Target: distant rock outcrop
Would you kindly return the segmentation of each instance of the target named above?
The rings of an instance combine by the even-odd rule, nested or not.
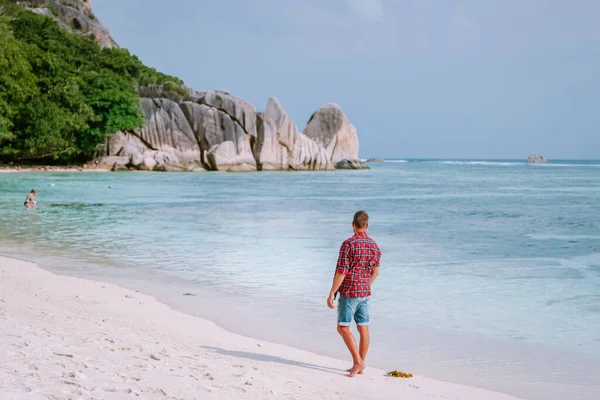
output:
[[[366,163],[383,163],[386,161],[382,158],[370,158],[366,160]]]
[[[547,163],[548,161],[544,156],[538,155],[531,155],[530,157],[529,155],[528,162],[531,163]]]
[[[109,30],[100,23],[92,11],[91,0],[11,0],[14,2],[22,5],[33,12],[42,15],[48,16],[56,20],[61,27],[70,31],[91,37],[102,46],[112,48],[118,46],[111,36]]]
[[[147,124],[143,129],[130,132],[120,132],[107,136],[104,146],[99,149],[98,167],[114,166],[115,157],[119,157],[120,166],[125,158],[129,160],[125,165],[129,168],[144,170],[167,171],[173,170],[196,171],[212,170],[236,172],[290,170],[333,170],[336,163],[350,159],[353,166],[358,166],[358,139],[355,128],[351,125],[339,107],[330,105],[323,107],[314,114],[306,130],[316,137],[318,141],[300,132],[277,99],[270,99],[264,112],[257,112],[254,105],[223,90],[198,92],[188,87],[169,84],[137,88],[141,98],[141,106]],[[330,121],[332,125],[325,124],[317,129],[316,121]],[[176,94],[173,90],[174,86],[178,89]],[[346,157],[338,160],[341,155]]]
[[[358,136],[355,128],[347,119],[340,107],[336,104],[327,104],[316,111],[311,117],[304,131],[305,135],[326,149],[327,155],[333,164],[345,159],[358,159],[359,145]]]

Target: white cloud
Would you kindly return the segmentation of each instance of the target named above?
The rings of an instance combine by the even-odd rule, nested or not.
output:
[[[348,4],[352,11],[365,20],[378,22],[383,21],[384,17],[384,13],[383,0],[347,0]]]

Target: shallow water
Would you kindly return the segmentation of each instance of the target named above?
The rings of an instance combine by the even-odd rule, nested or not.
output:
[[[346,356],[340,340],[335,335],[335,315],[324,306],[340,244],[351,232],[351,214],[358,209],[368,209],[371,219],[370,235],[378,241],[383,252],[381,275],[373,290],[373,345],[369,363],[388,369],[402,369],[443,379],[486,387],[534,399],[600,399],[600,233],[600,163],[563,161],[546,165],[530,165],[513,161],[435,161],[417,163],[405,162],[374,164],[372,170],[310,173],[203,174],[117,173],[0,173],[0,252],[32,259],[53,271],[110,280],[148,292],[176,307],[212,319],[231,330],[336,356]],[[25,210],[22,203],[31,187],[38,191],[38,210]],[[181,296],[188,291],[197,296]]]

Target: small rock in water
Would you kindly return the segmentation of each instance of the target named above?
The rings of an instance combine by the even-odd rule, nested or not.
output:
[[[257,346],[259,347],[263,347],[262,343],[258,343]]]
[[[366,164],[360,160],[356,159],[343,159],[335,164],[335,169],[347,169],[351,170],[360,169],[369,169],[370,167]]]
[[[195,294],[191,293],[183,293],[184,296],[195,296]]]

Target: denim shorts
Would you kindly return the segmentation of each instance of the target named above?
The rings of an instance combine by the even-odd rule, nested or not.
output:
[[[346,297],[340,295],[338,305],[338,326],[350,326],[353,318],[356,323],[358,326],[368,326],[369,322],[369,297],[346,298]]]

